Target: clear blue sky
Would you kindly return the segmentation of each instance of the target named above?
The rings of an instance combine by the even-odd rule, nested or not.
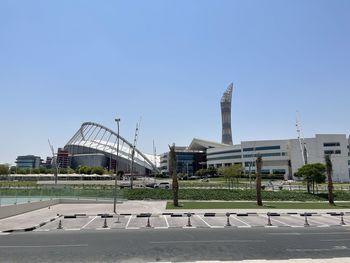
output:
[[[300,110],[305,136],[312,136],[316,133],[349,133],[350,63],[350,1],[294,0],[284,1],[252,0],[206,1],[202,0],[116,1],[62,1],[26,1],[0,0],[0,86],[1,92],[0,115],[0,162],[13,163],[17,155],[34,154],[44,157],[50,154],[47,138],[51,139],[55,147],[64,146],[84,121],[93,121],[115,129],[114,117],[121,117],[121,134],[132,141],[136,123],[142,115],[142,122],[138,146],[143,151],[152,153],[152,142],[154,138],[159,153],[167,150],[167,145],[174,142],[178,145],[188,145],[194,137],[217,141],[221,141],[220,97],[231,81],[235,87],[232,118],[234,143],[244,140],[296,138],[295,123],[296,110]]]

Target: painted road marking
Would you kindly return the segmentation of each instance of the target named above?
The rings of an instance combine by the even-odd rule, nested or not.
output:
[[[0,246],[0,248],[53,248],[76,247],[88,247],[88,244],[73,244],[71,245],[23,245],[5,246]]]
[[[243,227],[247,227],[249,228],[252,226],[250,225],[242,220],[241,220],[236,217],[231,217],[234,219],[244,224],[245,226]],[[240,227],[239,225],[238,227]]]
[[[169,223],[166,216],[164,215],[162,216],[164,217],[166,224],[166,225],[169,229]]]
[[[81,229],[84,229],[98,217],[96,215],[94,218],[84,225]]]
[[[334,251],[345,250],[349,249],[345,246],[335,246],[331,248],[323,248],[307,249],[286,249],[286,251],[291,252],[317,252],[330,251]]]
[[[131,215],[128,220],[127,225],[126,223],[125,229],[128,229],[128,227],[131,221],[132,217],[132,215]]]
[[[202,218],[198,215],[195,216],[197,217],[203,222],[210,228],[211,228],[213,227],[209,224]]]
[[[202,243],[263,243],[267,241],[265,240],[201,240],[194,240],[192,241],[186,240],[182,241],[158,241],[148,242],[151,244],[174,244],[193,243],[197,243],[195,244]]]

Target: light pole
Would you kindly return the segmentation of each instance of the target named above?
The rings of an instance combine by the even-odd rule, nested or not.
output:
[[[117,146],[116,163],[115,179],[114,192],[114,201],[113,212],[116,213],[116,204],[117,198],[116,193],[117,189],[117,181],[118,167],[118,163],[119,147],[119,126],[120,118],[116,119],[115,120],[117,124]]]

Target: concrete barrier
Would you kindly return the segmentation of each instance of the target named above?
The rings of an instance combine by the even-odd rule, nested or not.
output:
[[[0,219],[6,218],[9,217],[14,216],[28,212],[44,208],[58,204],[61,202],[57,199],[53,200],[41,201],[36,202],[13,205],[5,206],[0,207]]]

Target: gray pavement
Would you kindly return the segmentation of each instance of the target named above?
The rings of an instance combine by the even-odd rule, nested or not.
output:
[[[340,227],[328,228],[281,228],[254,228],[242,229],[238,228],[212,229],[205,228],[183,229],[172,228],[161,230],[150,229],[132,230],[114,229],[106,230],[62,231],[17,233],[5,236],[0,235],[0,247],[1,261],[6,262],[135,262],[187,262],[207,261],[216,262],[252,260],[275,260],[275,262],[282,262],[282,260],[294,260],[290,262],[349,262],[344,260],[350,258],[350,229]]]

